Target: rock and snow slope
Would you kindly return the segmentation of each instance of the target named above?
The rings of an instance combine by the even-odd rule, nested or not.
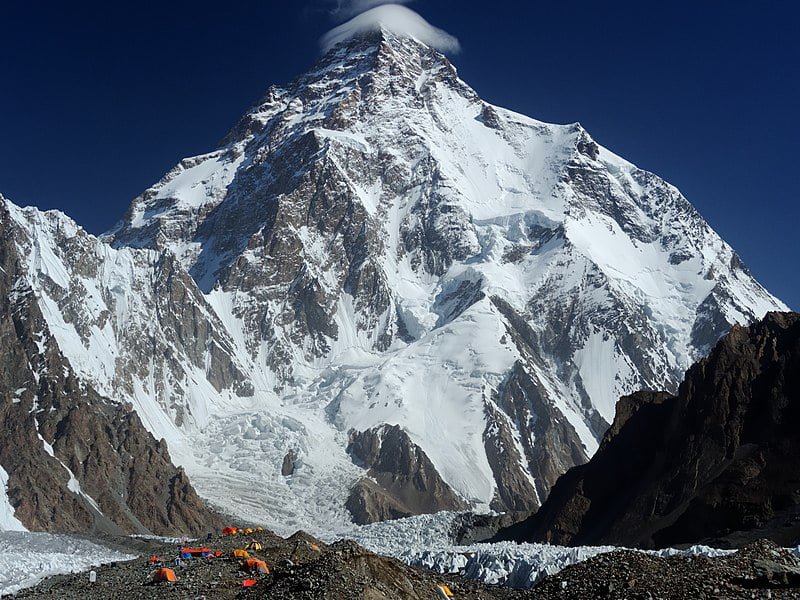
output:
[[[538,507],[559,475],[594,453],[620,395],[641,388],[674,389],[684,370],[736,322],[748,322],[784,305],[766,292],[677,189],[599,146],[580,125],[549,125],[488,104],[463,82],[445,56],[417,41],[384,29],[349,39],[328,52],[315,67],[287,86],[271,88],[214,152],[185,160],[134,201],[125,217],[103,241],[84,234],[62,215],[10,208],[30,240],[27,279],[41,299],[45,318],[73,368],[105,394],[131,402],[155,437],[163,437],[205,497],[245,517],[265,522],[282,532],[301,526],[318,532],[349,520],[344,503],[364,521],[406,514],[420,507],[528,510]],[[348,451],[353,431],[364,432],[367,450],[353,458]],[[421,464],[427,476],[413,480]]]
[[[43,579],[52,575],[66,573],[75,573],[103,563],[133,559],[135,556],[122,553],[71,536],[40,533],[0,532],[0,597],[34,585]]]
[[[115,351],[107,337],[112,330],[107,312],[92,314],[102,323],[92,331],[98,336],[85,348],[74,329],[85,324],[71,318],[76,312],[98,309],[90,292],[100,286],[91,262],[77,252],[70,255],[69,269],[54,253],[90,240],[62,215],[19,209],[0,197],[0,409],[0,530],[25,528],[64,532],[201,533],[219,523],[195,494],[183,472],[172,465],[166,445],[154,439],[128,405],[106,398],[79,374],[82,366],[105,355]],[[69,284],[76,286],[72,293],[65,293]],[[70,347],[71,336],[78,340]]]

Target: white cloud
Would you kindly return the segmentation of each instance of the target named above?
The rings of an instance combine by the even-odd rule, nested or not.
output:
[[[324,53],[336,45],[358,34],[379,29],[383,27],[397,35],[412,37],[427,45],[444,52],[458,52],[460,48],[457,38],[442,30],[435,27],[414,11],[398,4],[385,4],[370,9],[333,29],[323,36],[320,42]],[[361,3],[373,3],[377,0],[357,0],[352,4]]]
[[[334,16],[343,19],[348,19],[368,10],[381,5],[390,4],[407,4],[415,0],[329,0],[336,5],[331,11]]]

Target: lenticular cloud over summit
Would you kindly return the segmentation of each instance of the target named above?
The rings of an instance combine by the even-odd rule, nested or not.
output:
[[[323,52],[326,52],[339,43],[361,33],[376,30],[383,27],[398,35],[412,37],[427,45],[444,52],[458,52],[460,48],[459,40],[441,29],[435,27],[414,11],[403,6],[392,4],[376,7],[361,14],[325,34],[320,41]]]
[[[348,19],[375,7],[388,4],[408,4],[414,0],[335,0],[336,8],[332,9],[332,14],[343,19]]]

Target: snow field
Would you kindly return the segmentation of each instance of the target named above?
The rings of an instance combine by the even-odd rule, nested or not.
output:
[[[323,537],[327,542],[339,538],[350,538],[373,552],[395,557],[410,565],[430,569],[443,574],[458,573],[470,579],[517,588],[530,588],[547,576],[599,554],[621,549],[613,546],[590,546],[568,547],[538,544],[508,542],[475,544],[464,546],[452,545],[452,533],[459,520],[458,513],[442,512],[432,515],[423,515],[359,527]],[[658,556],[669,556],[679,554],[698,554],[713,557],[734,552],[697,545],[685,550],[668,549],[646,552]]]
[[[72,536],[12,531],[0,532],[0,596],[14,593],[23,588],[32,586],[48,576],[66,573],[76,573],[104,563],[135,559],[135,555],[124,554]]]

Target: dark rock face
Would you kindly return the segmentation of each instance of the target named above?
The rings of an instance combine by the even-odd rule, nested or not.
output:
[[[381,427],[362,432],[352,432],[348,452],[367,469],[367,475],[373,479],[363,479],[354,486],[346,505],[356,523],[363,524],[372,522],[446,510],[464,510],[468,505],[443,481],[428,457],[398,425]]]
[[[18,279],[19,264],[7,213],[0,216],[0,342],[3,348],[3,359],[0,363],[0,431],[4,432],[0,452],[0,464],[9,475],[8,494],[17,518],[29,529],[68,532],[104,531],[117,533],[198,534],[219,523],[218,517],[207,508],[195,493],[182,470],[172,466],[165,441],[158,442],[144,428],[138,416],[124,406],[111,402],[77,379],[47,327],[34,294]]]
[[[764,320],[748,328],[737,326],[719,343],[710,356],[689,369],[676,397],[665,393],[642,392],[623,398],[617,406],[617,415],[598,452],[588,464],[572,469],[559,479],[546,503],[533,517],[501,533],[501,537],[566,544],[616,544],[655,548],[712,539],[717,544],[741,544],[756,535],[769,535],[782,543],[795,544],[800,536],[797,518],[800,513],[800,438],[796,425],[800,416],[800,313],[769,313]]]
[[[284,457],[281,469],[281,475],[285,476],[289,476],[294,474],[296,467],[297,456],[294,450],[290,449]]]

